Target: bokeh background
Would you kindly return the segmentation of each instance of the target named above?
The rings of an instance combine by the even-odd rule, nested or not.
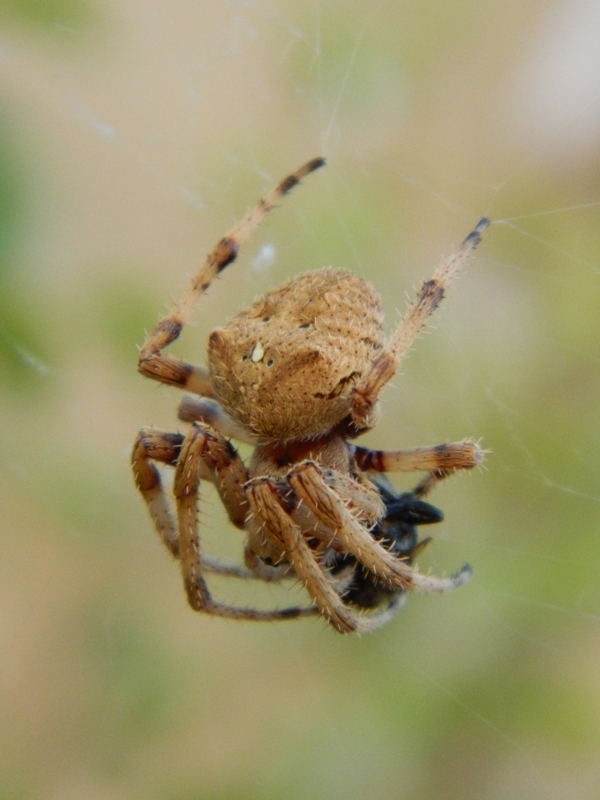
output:
[[[600,185],[600,11],[592,0],[530,0],[526,3],[258,0],[254,2],[70,0],[5,0],[0,5],[0,792],[1,800],[259,798],[594,799],[600,792]],[[175,352],[203,364],[207,333],[262,291],[303,270],[330,264],[352,268],[380,287],[391,327],[408,291],[487,213],[496,221],[456,288],[385,394],[383,423],[362,442],[375,447],[406,446],[480,437],[490,452],[486,470],[450,480],[431,497],[447,514],[420,566],[442,574],[468,561],[476,569],[471,584],[449,596],[413,597],[391,625],[364,638],[342,638],[315,620],[266,626],[197,617],[186,607],[177,567],[160,548],[130,475],[128,451],[140,426],[177,430],[177,390],[158,387],[136,375],[136,345],[180,292],[207,249],[275,181],[318,153],[328,157],[328,168],[311,177],[266,221],[229,271],[213,286]],[[207,487],[200,517],[207,552],[239,559],[242,543]],[[304,600],[302,589],[234,585],[214,581],[219,596],[264,607]]]

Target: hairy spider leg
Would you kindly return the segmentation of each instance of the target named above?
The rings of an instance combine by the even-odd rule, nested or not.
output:
[[[210,437],[220,438],[217,434],[205,425],[195,423],[184,440],[175,473],[174,484],[174,492],[177,511],[177,525],[179,536],[179,552],[184,584],[189,603],[194,610],[222,617],[258,621],[275,621],[319,614],[315,606],[306,608],[296,607],[266,611],[220,603],[213,600],[203,576],[203,563],[200,553],[198,533],[198,499],[200,478],[204,476],[206,467],[217,472],[214,456],[210,454]]]
[[[309,546],[299,526],[295,524],[281,504],[274,481],[268,478],[254,478],[247,485],[247,493],[253,511],[262,522],[268,534],[282,544],[295,572],[304,584],[321,614],[340,633],[365,632],[386,624],[401,606],[404,599],[401,595],[394,597],[385,609],[368,617],[362,617],[346,605],[335,589],[332,582]]]
[[[315,462],[307,461],[295,466],[288,474],[288,481],[301,500],[305,502],[317,519],[331,530],[346,552],[350,553],[367,569],[389,586],[426,592],[445,592],[463,584],[470,578],[471,570],[466,564],[459,572],[448,578],[421,575],[412,567],[392,554],[372,537],[368,529],[355,519],[341,497],[324,478],[320,468]],[[329,470],[334,482],[336,474],[334,470]]]
[[[391,379],[422,328],[442,300],[448,287],[457,276],[460,269],[481,240],[482,235],[491,223],[487,218],[482,218],[450,257],[444,259],[431,278],[423,282],[415,299],[409,306],[405,315],[385,348],[374,362],[366,375],[354,389],[352,417],[353,423],[359,431],[372,426],[374,406],[382,389]]]
[[[131,459],[136,485],[145,500],[152,520],[161,540],[176,559],[180,558],[179,536],[177,532],[168,496],[163,487],[159,473],[153,461],[176,466],[185,437],[181,434],[169,433],[148,428],[140,431],[134,444]],[[243,486],[248,476],[238,453],[224,438],[210,431],[207,435],[207,452],[199,467],[200,477],[213,483],[216,487],[231,522],[238,528],[242,528],[248,505]],[[246,579],[279,580],[285,576],[282,571],[249,563],[247,568],[232,564],[225,564],[207,555],[201,555],[200,559],[204,570],[221,575]]]
[[[462,442],[432,446],[406,448],[393,451],[374,450],[357,446],[350,447],[360,469],[366,472],[427,471],[426,475],[412,492],[416,497],[423,497],[431,491],[436,484],[460,470],[471,469],[482,464],[484,460],[484,452],[478,443],[467,440]]]
[[[302,178],[324,165],[324,158],[315,158],[287,177],[261,199],[255,207],[220,240],[209,254],[176,305],[155,327],[146,340],[139,354],[138,369],[143,375],[163,383],[170,384],[203,396],[212,397],[213,393],[209,374],[206,369],[187,363],[169,354],[163,354],[162,350],[178,338],[190,318],[196,304],[201,296],[209,287],[217,275],[236,259],[240,247],[248,238],[264,217]]]

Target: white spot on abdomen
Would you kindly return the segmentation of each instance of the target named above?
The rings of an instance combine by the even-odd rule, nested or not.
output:
[[[257,362],[261,361],[264,356],[264,350],[263,345],[259,342],[257,342],[252,352],[251,357],[252,362]]]

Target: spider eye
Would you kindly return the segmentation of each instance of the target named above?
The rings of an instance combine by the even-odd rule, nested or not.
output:
[[[248,360],[248,356],[247,355],[243,355],[242,357],[242,361],[246,361]]]
[[[304,329],[309,328],[311,323],[304,323],[299,326],[300,329]]]
[[[273,359],[269,359],[267,362],[267,366],[269,367],[273,365],[274,362]]]
[[[266,316],[261,320],[264,322],[268,322],[270,320],[270,316]]]

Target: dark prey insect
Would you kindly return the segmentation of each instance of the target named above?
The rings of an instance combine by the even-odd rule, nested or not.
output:
[[[391,618],[409,590],[432,592],[453,589],[469,579],[468,566],[447,579],[420,574],[412,562],[418,548],[413,536],[414,526],[426,523],[435,510],[420,500],[437,482],[457,470],[469,469],[483,462],[482,449],[473,441],[388,451],[371,450],[349,443],[377,424],[379,395],[490,223],[484,218],[421,287],[390,339],[386,343],[380,299],[371,284],[347,271],[329,268],[303,274],[261,297],[208,337],[208,368],[191,365],[163,351],[179,337],[196,304],[218,274],[235,260],[239,249],[268,211],[305,176],[325,164],[318,157],[282,181],[214,246],[174,309],[156,325],[141,349],[138,368],[144,376],[192,392],[180,402],[179,418],[192,423],[186,436],[147,428],[139,432],[132,454],[134,477],[162,541],[181,565],[186,593],[192,609],[223,617],[251,620],[279,620],[320,614],[337,630],[344,633],[373,629]],[[294,577],[304,584],[312,602],[308,606],[261,611],[222,603],[212,597],[204,577],[209,573],[276,581]],[[202,554],[198,534],[198,494],[201,480],[213,483],[233,525],[246,532],[245,567],[224,565]],[[394,471],[424,471],[425,476],[412,496],[391,497],[389,487],[368,475]],[[155,462],[174,465],[174,515]],[[255,446],[247,468],[229,439]]]

